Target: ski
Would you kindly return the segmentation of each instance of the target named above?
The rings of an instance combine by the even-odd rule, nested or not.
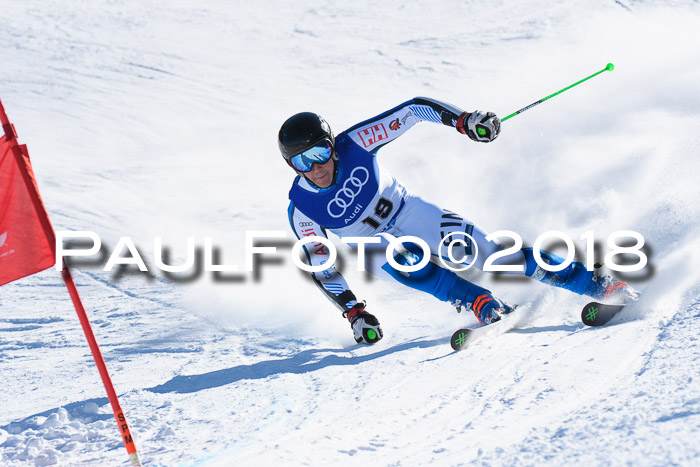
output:
[[[452,336],[450,340],[450,344],[453,350],[458,351],[463,350],[476,341],[486,336],[501,334],[508,331],[514,327],[517,321],[513,316],[517,314],[515,312],[517,305],[512,308],[512,311],[505,315],[497,322],[475,328],[463,328],[456,331]]]
[[[581,318],[583,323],[588,326],[601,326],[605,324],[613,318],[625,305],[609,305],[596,302],[591,302],[584,306],[581,314]]]
[[[477,335],[476,331],[483,328],[470,329],[468,328],[464,328],[456,331],[451,337],[450,344],[453,350],[459,351],[467,347],[469,344],[477,339]]]

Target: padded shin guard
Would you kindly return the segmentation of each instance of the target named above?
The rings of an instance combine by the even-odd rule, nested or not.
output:
[[[413,272],[404,272],[396,270],[387,262],[381,268],[399,282],[407,286],[430,294],[442,301],[447,301],[449,292],[458,280],[458,276],[454,272],[444,269],[433,263],[429,262],[420,270]],[[419,246],[407,243],[403,245],[407,251],[395,255],[394,260],[399,264],[403,266],[409,266],[417,264],[422,260],[423,256],[422,250]]]
[[[522,251],[526,259],[526,275],[546,284],[566,289],[581,295],[585,293],[587,287],[593,276],[593,271],[587,271],[585,265],[580,262],[573,262],[563,270],[554,272],[543,269],[535,261],[532,248],[523,248]],[[540,250],[540,255],[543,261],[550,265],[558,265],[564,263],[564,258],[544,250]]]

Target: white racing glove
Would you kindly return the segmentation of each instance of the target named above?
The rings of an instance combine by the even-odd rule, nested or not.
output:
[[[350,323],[357,343],[373,344],[382,339],[383,333],[378,319],[373,315],[365,311],[366,302],[362,301],[357,303],[353,308],[344,314]]]
[[[474,141],[481,142],[491,142],[500,134],[500,121],[494,112],[483,112],[476,110],[471,113],[465,112],[460,115],[456,124],[456,128],[460,133],[465,134]]]

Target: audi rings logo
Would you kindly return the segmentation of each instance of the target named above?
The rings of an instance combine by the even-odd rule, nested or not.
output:
[[[344,182],[343,186],[337,193],[333,199],[328,203],[327,208],[328,214],[334,218],[338,218],[344,215],[347,209],[353,202],[356,197],[360,193],[362,188],[369,180],[369,171],[364,167],[356,167],[351,173],[349,178]],[[364,175],[356,176],[356,174],[360,174],[364,171]]]

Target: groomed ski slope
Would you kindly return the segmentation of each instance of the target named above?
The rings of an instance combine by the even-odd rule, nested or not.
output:
[[[700,222],[699,158],[700,96],[700,5],[692,1],[460,2],[405,3],[275,2],[48,2],[11,0],[0,18],[0,98],[30,153],[43,198],[56,230],[89,230],[100,234],[108,256],[121,236],[131,236],[151,269],[150,274],[102,272],[106,258],[74,265],[73,273],[145,466],[286,465],[697,465],[700,460]],[[514,230],[530,245],[543,232],[557,229],[573,237],[580,259],[584,258],[583,232],[594,231],[600,258],[607,252],[606,237],[619,229],[643,233],[650,264],[641,273],[624,276],[644,294],[604,328],[584,328],[578,316],[587,299],[526,280],[495,278],[472,270],[467,276],[523,310],[516,329],[454,354],[448,345],[452,331],[477,321],[428,296],[359,274],[354,254],[339,245],[347,282],[382,322],[386,337],[374,347],[355,346],[348,324],[292,263],[286,211],[291,172],[278,157],[277,128],[291,113],[318,111],[337,132],[420,94],[469,109],[492,110],[503,116],[603,68],[610,61],[616,68],[504,123],[501,136],[490,145],[476,144],[448,128],[424,122],[379,152],[380,162],[416,193],[461,214],[488,230]],[[5,465],[127,465],[127,457],[100,380],[59,272],[49,270],[0,288],[0,464]],[[278,244],[279,261],[237,280],[214,280],[209,272],[185,281],[172,280],[153,268],[153,237],[161,236],[177,261],[184,261],[186,237],[213,237],[223,263],[245,265],[245,231],[287,230],[289,241]]]

